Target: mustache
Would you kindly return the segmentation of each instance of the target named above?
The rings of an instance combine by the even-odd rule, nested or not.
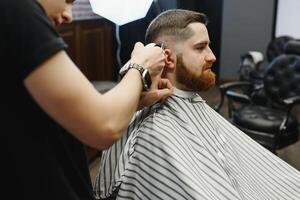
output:
[[[207,63],[209,64],[205,64],[203,67],[203,70],[210,69],[212,68],[213,64],[214,63]]]

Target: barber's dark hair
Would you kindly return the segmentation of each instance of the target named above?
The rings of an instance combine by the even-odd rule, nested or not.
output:
[[[192,31],[189,29],[187,29],[187,27],[190,23],[197,22],[204,23],[202,24],[207,25],[208,22],[207,18],[205,14],[193,11],[181,9],[172,9],[163,12],[160,14],[154,19],[152,21],[148,27],[145,37],[145,42],[148,43],[154,42],[159,36],[163,35],[167,35],[174,36],[179,39],[183,40],[188,38],[192,35]]]

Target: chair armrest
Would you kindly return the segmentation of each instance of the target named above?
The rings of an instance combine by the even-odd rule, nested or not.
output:
[[[225,96],[227,91],[231,89],[244,87],[248,87],[253,89],[253,84],[251,82],[243,81],[235,81],[237,82],[232,82],[223,84],[219,86],[220,95],[221,95],[219,103],[213,108],[215,109],[218,113],[221,108],[224,102]]]
[[[294,106],[295,104],[299,104],[300,102],[300,96],[293,96],[295,97],[291,97],[283,100],[284,103],[288,106]]]
[[[239,81],[235,82],[232,82],[223,84],[219,86],[221,93],[225,94],[226,92],[227,91],[231,89],[245,87],[245,86],[251,88],[253,88],[253,84],[251,82],[243,81]]]
[[[286,112],[286,114],[283,121],[282,122],[280,126],[280,133],[283,133],[286,129],[286,123],[287,123],[290,116],[291,111],[294,105],[299,104],[300,102],[300,96],[293,96],[295,97],[291,97],[283,100],[283,101],[286,105],[288,108]]]
[[[236,102],[249,104],[250,102],[251,104],[251,100],[249,96],[245,94],[242,94],[237,92],[231,91],[227,91],[226,94],[227,98],[228,98]]]

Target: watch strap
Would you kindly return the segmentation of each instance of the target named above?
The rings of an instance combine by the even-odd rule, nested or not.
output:
[[[119,74],[122,79],[130,69],[134,69],[138,70],[141,76],[141,78],[143,86],[143,91],[148,91],[152,83],[150,75],[148,70],[143,67],[140,65],[136,63],[129,63],[120,69]]]

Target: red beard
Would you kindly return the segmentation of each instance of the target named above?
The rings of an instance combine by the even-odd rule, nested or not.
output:
[[[182,57],[183,56],[177,56],[176,76],[176,81],[186,86],[186,88],[192,91],[202,91],[207,90],[214,85],[215,85],[215,73],[210,70],[201,69],[203,70],[200,76],[198,76],[191,72],[183,62]]]

